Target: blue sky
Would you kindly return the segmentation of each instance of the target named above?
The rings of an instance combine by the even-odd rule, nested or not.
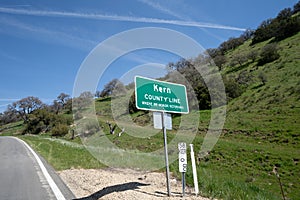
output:
[[[282,8],[292,7],[298,0],[275,1],[271,0],[192,0],[188,1],[178,0],[106,0],[43,0],[39,1],[33,0],[0,0],[0,58],[1,62],[0,95],[0,112],[6,109],[6,105],[26,96],[36,96],[46,103],[50,103],[62,92],[66,93],[71,95],[78,70],[85,59],[97,45],[115,34],[135,28],[152,27],[161,27],[178,31],[192,38],[205,48],[216,48],[222,42],[231,37],[239,36],[246,29],[255,29],[263,20],[275,17]],[[115,61],[101,78],[99,84],[100,91],[104,84],[114,78],[120,77],[136,66],[154,62],[164,65],[171,61],[176,61],[178,57],[167,52],[146,50],[138,52],[133,52]]]

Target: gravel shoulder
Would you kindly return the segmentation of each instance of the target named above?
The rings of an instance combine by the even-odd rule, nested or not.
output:
[[[127,169],[122,169],[108,168],[106,169],[71,169],[58,172],[60,176],[77,198],[83,200],[96,200],[100,199],[107,200],[151,200],[160,199],[177,200],[181,199],[194,200],[194,199],[201,200],[208,200],[208,198],[196,197],[192,188],[186,188],[186,194],[185,199],[181,197],[182,190],[181,181],[171,178],[171,187],[172,197],[167,197],[166,179],[164,173],[152,172],[144,172]]]

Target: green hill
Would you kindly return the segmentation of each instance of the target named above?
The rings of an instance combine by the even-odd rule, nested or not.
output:
[[[300,126],[300,60],[299,53],[300,33],[277,43],[278,52],[280,56],[274,61],[261,65],[258,54],[254,59],[244,59],[241,63],[235,62],[237,55],[248,55],[254,51],[259,53],[266,45],[270,44],[272,39],[251,45],[251,39],[236,48],[225,53],[226,61],[222,66],[221,72],[226,86],[230,87],[225,80],[232,80],[240,85],[240,93],[237,97],[228,99],[226,120],[222,134],[213,149],[206,157],[202,158],[198,156],[197,169],[201,195],[211,197],[226,199],[283,199],[277,174],[279,176],[285,196],[289,199],[297,199],[300,195],[300,168],[299,164],[300,156],[299,132]],[[25,140],[32,146],[58,170],[71,168],[92,168],[103,167],[82,145],[82,141],[77,138],[72,141],[70,133],[57,139],[52,139],[51,131],[38,136],[25,135],[20,137]],[[145,139],[131,136],[128,132],[130,124],[117,124],[116,133],[126,126],[125,133],[120,137],[110,134],[107,122],[115,124],[111,111],[111,98],[100,98],[95,100],[95,105],[98,119],[101,129],[109,140],[119,148],[134,151],[150,152],[163,148],[163,137],[161,132]],[[200,151],[211,117],[211,109],[196,111],[191,111],[184,119],[194,126],[198,121],[196,120],[200,114],[199,130],[185,128],[187,132],[197,132],[196,136],[193,142],[196,154]],[[24,126],[21,122],[1,126],[1,134],[10,135],[21,134],[28,125]],[[131,114],[132,121],[141,126],[152,125],[151,116],[146,112],[138,111]],[[54,114],[48,115],[46,111],[33,113],[34,120],[48,118],[54,120],[53,124],[64,122],[63,118],[70,118],[71,114],[62,110],[59,118],[53,118]],[[169,142],[173,139],[179,127],[181,115],[173,115],[173,130],[168,132]],[[171,172],[180,177],[178,170],[178,162],[176,161],[170,165]],[[190,160],[187,175],[187,184],[193,185]],[[96,132],[90,137],[98,137],[97,128]],[[87,123],[93,130],[95,125]],[[273,169],[277,170],[275,175]],[[34,121],[40,125],[39,121]]]
[[[244,93],[239,97],[229,102],[228,106],[227,121],[225,126],[227,129],[240,130],[246,130],[252,132],[261,132],[273,137],[271,140],[279,140],[286,143],[298,143],[299,136],[300,104],[300,55],[299,57],[300,48],[299,44],[300,40],[300,32],[296,35],[286,39],[278,43],[280,58],[272,62],[259,66],[257,61],[246,63],[241,66],[227,67],[223,70],[226,75],[236,77],[243,73],[252,78]],[[250,40],[233,51],[228,53],[226,56],[229,60],[235,55],[239,53],[247,53],[250,51],[260,51],[269,41],[250,46]],[[265,76],[266,82],[262,83],[259,76]]]
[[[282,199],[284,195],[288,199],[299,199],[300,195],[300,88],[300,31],[296,34],[286,34],[286,27],[293,27],[299,20],[299,13],[282,20],[278,18],[268,25],[266,30],[261,29],[260,36],[254,43],[251,37],[242,37],[229,40],[222,44],[221,53],[211,49],[212,56],[222,75],[228,97],[226,119],[220,138],[212,150],[203,158],[198,154],[208,129],[211,118],[210,101],[207,88],[201,85],[201,78],[194,76],[193,71],[185,71],[198,92],[201,99],[200,111],[194,110],[184,117],[186,123],[183,128],[186,134],[197,133],[193,142],[197,158],[197,169],[201,195],[220,199]],[[124,123],[119,123],[115,130],[116,134],[110,134],[109,123],[115,126],[116,122],[112,115],[111,105],[113,100],[111,97],[95,99],[95,105],[99,126],[93,123],[79,113],[74,113],[74,117],[79,119],[87,130],[77,130],[77,134],[84,139],[72,138],[72,132],[74,125],[72,119],[72,100],[64,93],[64,100],[58,101],[54,105],[46,106],[42,104],[35,110],[25,116],[18,116],[14,107],[8,112],[0,115],[0,135],[17,135],[28,142],[32,146],[58,170],[72,168],[91,168],[104,167],[87,150],[82,144],[87,140],[96,141],[105,136],[118,148],[134,152],[138,151],[148,153],[163,148],[163,137],[161,132],[145,138],[134,137],[129,132],[134,130],[138,134],[145,134],[152,129],[152,119],[148,112],[131,109],[130,117],[134,123],[142,127],[135,130],[135,125]],[[170,142],[178,132],[183,115],[172,115],[173,129],[167,133]],[[73,101],[79,108],[90,112],[91,108],[85,109],[86,97],[94,97],[91,93],[87,92]],[[178,171],[178,160],[170,164],[171,170],[179,179],[181,175]],[[187,175],[187,184],[193,185],[191,165],[189,160]],[[132,163],[129,167],[134,167],[134,160],[120,159],[120,164]],[[272,28],[281,26],[280,33],[276,34]],[[124,127],[125,131],[120,138],[117,135]],[[180,64],[191,64],[184,61]],[[128,87],[133,92],[132,85]],[[20,119],[26,119],[23,124]],[[259,41],[266,37],[266,41]],[[235,46],[230,46],[233,41]],[[199,127],[193,127],[199,123]],[[125,116],[119,115],[120,119]]]
[[[230,78],[238,82],[241,78],[244,82],[241,95],[228,101],[226,119],[223,133],[214,148],[207,157],[198,160],[198,172],[200,179],[200,188],[203,195],[228,199],[282,199],[278,177],[272,172],[276,169],[282,183],[285,196],[291,199],[297,199],[300,195],[300,169],[299,165],[300,153],[299,135],[300,123],[300,60],[299,53],[300,33],[277,43],[279,58],[261,66],[259,62],[259,58],[244,60],[242,64],[233,64],[235,56],[241,54],[245,55],[252,51],[260,52],[265,46],[269,44],[271,40],[251,45],[251,39],[237,48],[226,53],[226,62],[223,66],[221,72],[225,78]],[[122,149],[136,149],[147,152],[163,147],[162,135],[158,134],[145,141],[138,138],[131,137],[125,133],[121,138],[109,136],[112,142]],[[198,112],[191,112],[187,117],[192,124],[196,115],[200,114],[199,128],[194,142],[196,153],[200,150],[210,119],[211,110],[202,110]],[[110,112],[110,99],[96,100],[96,106],[100,123],[106,128],[105,121],[113,121]],[[132,115],[133,121],[141,125],[150,124],[151,120],[146,112],[137,112]],[[179,127],[180,116],[175,115],[173,119],[173,125],[175,130]],[[187,177],[188,183],[193,184],[190,165]],[[176,162],[171,165],[171,170],[179,175]],[[172,131],[167,134],[171,141],[176,131]]]

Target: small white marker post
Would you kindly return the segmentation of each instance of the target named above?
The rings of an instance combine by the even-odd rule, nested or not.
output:
[[[197,174],[195,160],[194,152],[193,148],[193,144],[190,144],[191,152],[190,151],[192,165],[193,175],[194,183],[196,197],[199,193],[198,183]]]
[[[184,198],[185,194],[185,175],[187,168],[187,162],[186,147],[186,143],[180,142],[182,143],[178,143],[179,155],[179,172],[183,173],[182,174],[182,195]]]

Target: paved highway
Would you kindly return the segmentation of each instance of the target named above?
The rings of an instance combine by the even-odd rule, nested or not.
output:
[[[70,190],[65,185],[52,168],[25,143],[21,140],[13,137],[9,137],[1,136],[0,139],[0,200],[66,200],[73,199],[74,196]]]

